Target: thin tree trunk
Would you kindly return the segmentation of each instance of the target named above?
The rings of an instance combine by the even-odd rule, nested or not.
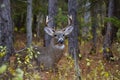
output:
[[[54,18],[57,13],[57,0],[49,0],[48,5],[48,16],[50,21],[48,22],[48,26],[54,28],[55,27]],[[43,45],[48,46],[50,44],[51,38],[48,34],[45,34],[45,44]]]
[[[41,14],[40,16],[40,12],[37,16],[37,28],[36,29],[37,33],[37,37],[38,43],[40,40],[40,24],[41,24],[43,20],[43,16]]]
[[[103,51],[103,55],[106,60],[110,60],[111,58],[112,56],[113,58],[113,55],[111,51],[112,37],[112,33],[111,35],[112,31],[112,24],[113,23],[109,22],[107,24],[107,29],[104,40],[103,47],[104,48]],[[109,0],[108,9],[108,16],[110,19],[113,15],[114,9],[114,0]]]
[[[115,0],[115,9],[114,7],[115,11],[115,15],[119,20],[120,18],[120,0]]]
[[[99,20],[97,16],[98,16],[98,12],[99,6],[98,8],[99,3],[97,2],[92,4],[94,5],[91,12],[92,20],[92,37],[93,35],[92,42],[92,48],[90,52],[92,55],[92,53],[96,53],[96,49],[97,37],[97,32],[98,24],[98,20]]]
[[[37,27],[36,25],[37,29],[36,27],[37,36],[37,40],[40,41],[40,15],[41,14],[37,15]]]
[[[74,65],[75,63],[76,80],[81,80],[80,69],[79,71],[78,57],[79,52],[78,39],[78,29],[77,16],[77,0],[68,0],[68,14],[72,16],[72,25],[74,28],[70,35],[68,37],[68,50],[70,55],[75,61]]]
[[[10,0],[0,0],[0,46],[6,47],[6,52],[7,50],[6,55],[4,58],[4,61],[8,60],[11,54],[12,55],[14,53],[13,40],[13,27],[11,15]]]
[[[77,18],[77,0],[68,0],[68,11],[69,15],[72,15],[72,25],[74,28],[71,34],[69,35],[68,40],[68,45],[69,53],[73,58],[74,56],[74,50],[73,50],[75,47],[75,51],[77,54],[77,56],[79,52],[78,39],[78,31]]]
[[[27,26],[27,47],[30,47],[32,43],[32,0],[27,0],[27,6],[28,4],[27,9],[27,20],[26,18]]]
[[[84,12],[85,10],[84,15],[84,23],[86,24],[90,23],[91,14],[89,8],[91,3],[88,1],[85,3],[85,7]],[[91,25],[85,25],[82,29],[82,36],[83,40],[84,40],[88,39],[88,35],[90,30],[89,26]]]
[[[76,78],[76,80],[81,80],[80,69],[78,60],[79,61],[78,57],[77,56],[77,54],[75,48],[73,49],[74,51],[73,50],[74,58],[74,62],[75,70],[76,74],[75,72]]]

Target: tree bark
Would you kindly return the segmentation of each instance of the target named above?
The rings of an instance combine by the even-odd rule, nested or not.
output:
[[[11,15],[11,13],[10,0],[0,0],[0,46],[6,47],[6,56],[2,59],[5,61],[7,61],[9,59],[10,55],[12,55],[14,53],[13,40],[13,25]]]
[[[27,16],[26,20],[27,24],[27,47],[30,47],[32,43],[32,0],[27,0]]]
[[[78,29],[79,31],[78,27],[77,16],[77,8],[78,4],[77,6],[77,0],[68,0],[68,14],[72,16],[72,25],[74,28],[70,35],[68,37],[68,49],[70,56],[74,59],[75,63],[74,61],[75,67],[76,79],[74,80],[81,80],[80,70],[78,60],[79,49],[78,42]]]
[[[50,21],[48,23],[48,27],[50,27],[54,28],[55,27],[54,18],[56,16],[57,12],[57,0],[49,0],[48,5],[48,16]],[[51,40],[51,36],[49,36],[49,35],[45,33],[45,44],[43,45],[48,46],[49,45]]]
[[[115,11],[114,12],[116,17],[119,19],[120,19],[120,0],[115,0],[115,9],[114,7]]]
[[[37,16],[37,21],[36,30],[37,34],[36,32],[37,36],[37,41],[40,41],[40,20],[41,18],[39,13]]]
[[[111,60],[111,57],[113,57],[113,55],[111,51],[112,37],[112,23],[110,22],[107,23],[107,28],[106,33],[104,38],[103,49],[103,55],[106,60]],[[109,0],[108,7],[108,18],[109,18],[113,17],[114,7],[114,0]]]
[[[68,45],[69,53],[73,58],[74,56],[74,48],[75,50],[75,54],[76,52],[78,56],[79,51],[78,40],[78,29],[77,16],[77,0],[68,0],[68,11],[69,15],[72,15],[72,25],[74,28],[72,32],[68,37]]]
[[[92,23],[92,37],[93,35],[92,40],[92,48],[90,52],[91,54],[96,53],[96,48],[97,38],[97,34],[98,22],[99,18],[98,20],[98,16],[100,8],[100,6],[99,8],[100,2],[99,4],[97,0],[96,2],[93,2],[92,5],[94,5],[91,12],[92,20],[91,19]]]
[[[89,8],[91,3],[88,1],[83,5],[85,5],[84,8],[85,6],[84,13],[84,23],[86,24],[90,23],[91,14]],[[82,36],[83,40],[87,40],[88,39],[88,35],[90,30],[89,26],[91,25],[85,25],[82,29]]]

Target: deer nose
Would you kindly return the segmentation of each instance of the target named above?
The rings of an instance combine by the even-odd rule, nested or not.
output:
[[[64,41],[62,40],[60,40],[59,43],[63,44]]]
[[[59,43],[63,44],[64,40],[65,39],[61,38],[58,40],[58,44]]]

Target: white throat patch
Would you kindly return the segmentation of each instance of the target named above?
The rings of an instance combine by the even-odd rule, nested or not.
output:
[[[64,50],[65,45],[64,44],[60,46],[59,45],[55,45],[55,47],[62,50],[63,48]]]

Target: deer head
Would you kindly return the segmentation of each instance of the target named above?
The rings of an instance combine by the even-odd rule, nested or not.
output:
[[[65,36],[69,35],[72,31],[73,30],[73,26],[71,26],[72,16],[69,16],[68,19],[68,26],[65,28],[60,30],[56,30],[50,27],[49,26],[44,28],[45,32],[53,38],[54,38],[54,44],[59,47],[60,46],[65,46],[63,45],[65,37]],[[48,23],[49,19],[48,21],[48,16],[46,19],[46,23]]]
[[[38,53],[39,51],[40,55],[39,53],[37,59],[36,57],[37,62],[39,65],[40,67],[40,65],[44,66],[44,69],[47,70],[51,69],[51,68],[55,69],[54,66],[55,68],[57,63],[58,63],[62,56],[64,51],[64,46],[65,48],[64,44],[65,36],[69,35],[72,31],[73,30],[73,26],[71,26],[72,17],[70,15],[68,18],[68,26],[65,28],[60,30],[56,30],[51,27],[48,27],[50,26],[44,28],[45,32],[52,37],[52,39],[50,45],[46,47],[40,47],[42,48],[36,47],[35,46],[34,51]],[[49,22],[48,17],[46,19],[46,23],[47,23]]]

